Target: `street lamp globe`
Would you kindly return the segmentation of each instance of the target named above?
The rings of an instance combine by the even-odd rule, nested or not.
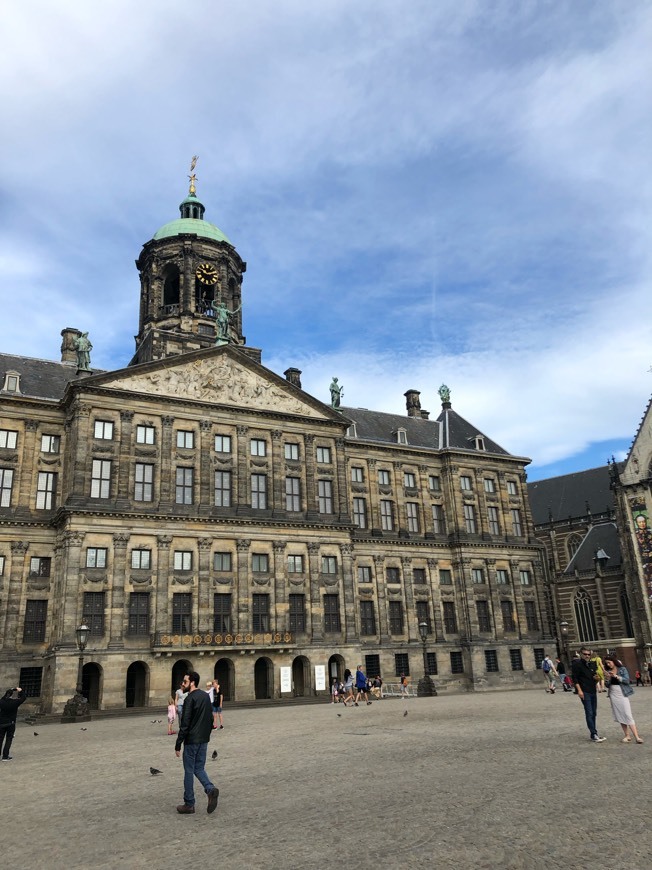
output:
[[[76,628],[76,636],[78,649],[83,652],[87,645],[88,639],[90,632],[90,628],[84,624],[83,624]]]
[[[423,621],[418,624],[418,628],[421,641],[425,644],[428,636],[429,631],[429,627],[427,621]]]

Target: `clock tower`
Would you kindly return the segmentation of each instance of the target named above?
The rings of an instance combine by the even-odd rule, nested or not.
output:
[[[242,277],[247,267],[225,234],[216,226],[204,220],[205,207],[196,196],[195,177],[192,173],[188,196],[180,203],[180,217],[162,226],[144,246],[136,263],[141,282],[139,325],[135,354],[130,365],[148,362],[221,344],[245,345],[245,339],[242,333],[241,294]]]

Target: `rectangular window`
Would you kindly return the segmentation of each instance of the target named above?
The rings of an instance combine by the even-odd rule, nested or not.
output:
[[[358,582],[363,583],[371,583],[373,578],[372,579],[372,574],[371,567],[362,565],[363,566],[358,566],[357,570]]]
[[[362,483],[364,480],[363,467],[353,466],[350,468],[351,482],[358,483]]]
[[[289,631],[304,632],[306,629],[305,595],[301,594],[289,594]]]
[[[107,564],[107,548],[88,547],[86,553],[86,568],[106,568]]]
[[[326,514],[331,514],[333,511],[332,496],[332,482],[329,480],[318,480],[318,493],[319,513]]]
[[[529,570],[521,570],[519,573],[520,581],[521,585],[526,586],[531,586],[531,574]]]
[[[390,485],[390,473],[388,470],[380,469],[378,472],[378,481],[379,485],[385,486]]]
[[[426,570],[423,568],[413,568],[413,583],[419,585],[426,584],[427,580],[426,575]]]
[[[429,487],[430,491],[437,492],[441,492],[441,478],[437,475],[429,475],[428,482],[429,480]]]
[[[381,674],[380,667],[380,656],[377,654],[369,654],[365,656],[365,672],[368,678],[372,679]]]
[[[522,536],[523,532],[522,533],[521,513],[519,509],[511,509],[512,528],[512,532],[514,536]]]
[[[194,469],[189,467],[176,467],[176,477],[175,500],[177,504],[189,505],[193,503],[193,489]]]
[[[188,571],[192,570],[193,560],[193,555],[192,551],[174,551],[174,570],[179,571]]]
[[[466,533],[472,534],[476,533],[476,523],[474,506],[469,504],[464,504],[463,506],[465,529]]]
[[[333,556],[322,556],[321,563],[321,573],[333,575],[337,573],[337,558]]]
[[[328,594],[323,596],[324,620],[324,633],[333,633],[340,632],[341,628],[340,624],[339,595],[335,594]]]
[[[32,557],[30,560],[30,576],[35,577],[49,577],[51,573],[51,557]]]
[[[104,635],[105,631],[104,619],[105,611],[105,592],[84,592],[83,605],[82,622],[90,628],[90,635],[100,637]]]
[[[299,460],[299,443],[285,443],[284,450],[286,460],[296,461]]]
[[[28,698],[38,698],[41,694],[43,667],[25,667],[20,669],[19,684],[25,694]]]
[[[407,488],[412,489],[416,488],[416,478],[414,473],[410,472],[404,472],[404,487]]]
[[[452,674],[460,674],[464,673],[464,667],[463,656],[462,652],[456,651],[450,653],[451,671]]]
[[[91,487],[91,498],[110,498],[110,493],[111,470],[112,462],[109,460],[100,460],[94,459],[92,462]]]
[[[50,472],[39,472],[37,481],[36,506],[36,510],[49,510],[54,509],[57,483],[57,474]]]
[[[214,481],[215,485],[214,493],[215,499],[215,506],[220,507],[231,507],[231,471],[215,471]]]
[[[258,632],[268,632],[270,627],[269,604],[269,594],[253,594],[252,599],[252,603],[253,631]]]
[[[230,552],[215,552],[213,556],[213,569],[218,572],[230,572],[232,569],[232,556]]]
[[[439,581],[440,585],[448,586],[452,585],[452,573],[450,569],[439,569]]]
[[[539,631],[539,626],[535,602],[533,601],[525,601],[524,606],[527,629],[529,631]]]
[[[285,477],[285,492],[286,510],[289,512],[299,512],[301,508],[300,477]]]
[[[510,658],[510,662],[512,671],[522,671],[523,669],[522,654],[520,649],[510,649],[509,652]]]
[[[484,478],[484,492],[492,494],[496,492],[495,481],[491,478]]]
[[[182,633],[191,633],[192,629],[192,593],[174,593],[172,604],[172,631]]]
[[[41,452],[52,454],[60,454],[60,435],[52,435],[44,434],[41,438]]]
[[[231,436],[225,435],[215,435],[214,442],[214,446],[215,452],[224,453],[231,453],[232,448],[231,445]]]
[[[5,557],[4,555],[0,555],[0,577],[4,576],[5,566]]]
[[[388,500],[380,500],[381,529],[387,531],[391,531],[394,529],[394,525],[393,502]]]
[[[435,534],[445,534],[446,531],[445,518],[443,506],[433,503],[432,508],[433,530]]]
[[[444,629],[447,634],[453,634],[457,633],[457,622],[454,602],[448,601],[442,602],[444,622]]]
[[[137,570],[149,570],[151,567],[151,551],[146,549],[133,549],[131,552],[131,568]]]
[[[109,440],[113,440],[114,422],[100,420],[96,420],[94,424],[94,436],[96,439]]]
[[[541,668],[541,664],[545,656],[545,652],[543,648],[534,648],[533,650],[535,666],[535,669],[538,670]]]
[[[268,554],[258,553],[254,553],[252,556],[252,571],[256,573],[269,573],[269,558]]]
[[[367,518],[366,499],[359,497],[353,497],[353,519],[354,523],[358,528],[365,529],[367,526]]]
[[[297,574],[304,574],[304,560],[303,555],[288,555],[287,560],[287,569],[288,573]]]
[[[429,605],[427,601],[416,601],[416,610],[417,624],[420,625],[424,622],[427,626],[427,633],[432,634],[432,623],[431,621]]]
[[[419,531],[418,503],[407,502],[406,505],[406,512],[407,530],[411,533],[418,533]]]
[[[517,494],[517,486],[515,482],[511,480],[508,480],[506,486],[507,484],[507,490],[508,494],[512,496],[516,496]]]
[[[462,491],[472,491],[472,481],[471,477],[463,474],[460,478],[460,484]]]
[[[481,585],[485,583],[484,570],[481,568],[472,568],[472,583]]]
[[[24,643],[39,643],[44,642],[45,638],[48,600],[27,600],[24,623],[23,640]]]
[[[148,635],[150,630],[149,607],[150,594],[146,592],[131,592],[129,598],[128,635]]]
[[[316,454],[317,462],[323,464],[330,464],[332,460],[331,459],[331,449],[328,447],[319,447],[319,445],[316,449]]]
[[[491,621],[488,601],[484,600],[476,600],[476,606],[479,631],[485,633],[491,632]]]
[[[386,568],[386,582],[389,584],[400,584],[401,580],[400,573],[400,569],[394,566],[390,566]]]
[[[150,464],[136,463],[135,467],[134,488],[134,501],[151,502],[153,499],[153,486],[154,466]]]
[[[251,504],[252,508],[262,510],[267,508],[267,476],[263,474],[251,474]]]
[[[484,654],[485,656],[485,668],[487,673],[493,673],[499,671],[497,654],[496,650],[485,650]]]
[[[232,597],[230,593],[214,593],[214,606],[213,629],[214,633],[231,633],[231,621]]]
[[[250,444],[250,455],[253,456],[262,457],[266,456],[266,441],[263,439],[251,439]]]
[[[406,653],[396,653],[394,657],[395,659],[395,675],[399,676],[403,675],[410,676],[409,663],[409,655]]]
[[[17,448],[17,440],[18,432],[12,430],[0,429],[0,448],[13,449]]]
[[[427,675],[432,676],[436,676],[438,673],[438,669],[437,656],[435,652],[426,652],[426,659]]]
[[[136,443],[141,444],[153,445],[155,442],[155,429],[153,426],[145,425],[136,425]]]
[[[177,430],[176,435],[176,446],[179,448],[190,449],[194,448],[194,431],[190,430]]]
[[[376,621],[373,601],[360,601],[360,630],[361,636],[372,636],[376,634]]]
[[[398,601],[389,601],[389,630],[391,635],[400,635],[404,633],[404,615],[402,602]]]
[[[488,520],[489,532],[494,535],[500,535],[500,530],[499,517],[498,508],[494,506],[488,506]]]
[[[512,602],[509,600],[501,600],[500,604],[504,630],[507,632],[512,632],[516,631],[516,624],[514,619],[513,606]]]
[[[509,578],[508,571],[504,569],[496,569],[496,583],[499,585],[509,585]]]

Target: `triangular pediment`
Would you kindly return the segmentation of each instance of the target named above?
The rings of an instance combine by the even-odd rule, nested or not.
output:
[[[240,353],[225,347],[166,359],[161,361],[133,367],[86,380],[87,385],[101,388],[170,398],[172,400],[191,401],[328,420],[337,419],[337,415],[329,407],[294,387],[274,373]]]

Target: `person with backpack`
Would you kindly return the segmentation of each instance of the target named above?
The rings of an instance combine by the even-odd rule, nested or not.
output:
[[[544,657],[541,664],[541,668],[544,673],[544,676],[546,680],[546,691],[552,694],[554,694],[556,688],[555,683],[555,677],[559,678],[559,675],[549,655]]]

